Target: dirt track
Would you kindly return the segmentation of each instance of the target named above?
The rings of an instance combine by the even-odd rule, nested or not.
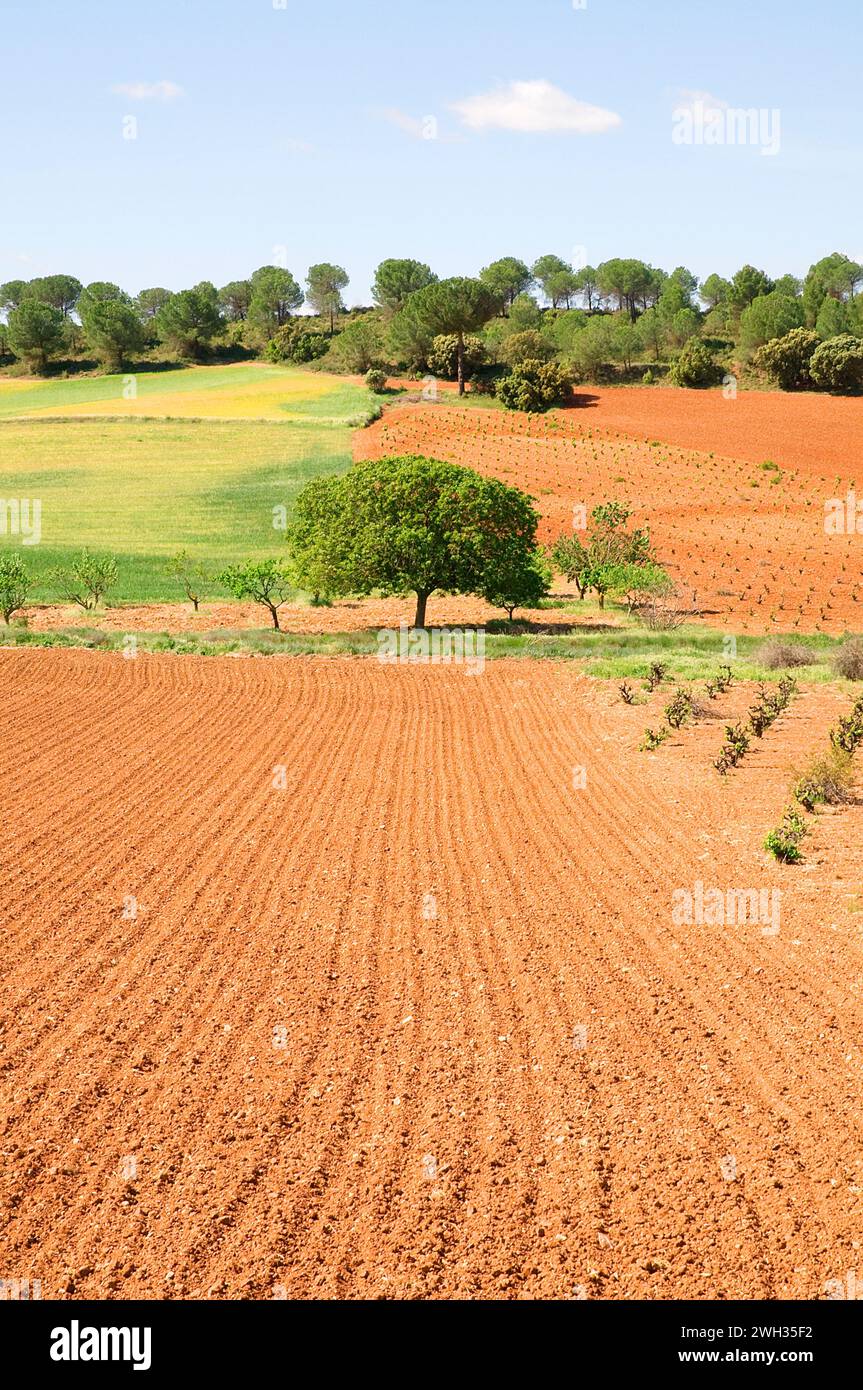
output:
[[[861,890],[860,808],[820,816],[805,867],[787,870],[768,862],[759,844],[785,802],[789,764],[822,741],[847,697],[828,689],[804,691],[725,786],[708,763],[747,693],[735,688],[717,713],[650,757],[634,750],[664,696],[633,710],[568,666],[493,663],[473,678],[456,669],[383,667],[372,661],[142,657],[57,651],[0,653],[3,718],[0,925],[0,1095],[2,1131],[0,1277],[41,1278],[44,1297],[822,1297],[825,1281],[863,1267],[862,939],[852,896]],[[705,884],[783,889],[781,933],[770,938],[756,925],[674,925],[671,890]],[[573,767],[585,768],[586,787],[573,789]]]

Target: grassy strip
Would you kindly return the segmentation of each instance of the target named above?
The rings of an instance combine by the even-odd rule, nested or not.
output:
[[[682,628],[670,633],[654,634],[633,627],[595,631],[585,630],[561,636],[534,632],[485,632],[486,659],[559,660],[579,661],[586,674],[609,679],[646,679],[652,661],[661,660],[667,665],[666,679],[706,679],[715,676],[718,664],[730,664],[735,680],[776,681],[785,673],[766,669],[756,658],[764,638],[745,636],[737,638],[737,657],[727,656],[728,635],[700,627]],[[378,651],[377,629],[327,634],[278,633],[271,629],[224,629],[185,634],[106,631],[95,626],[75,627],[39,632],[13,622],[10,627],[0,627],[0,645],[11,647],[80,647],[118,651],[126,650],[129,637],[134,635],[138,651],[167,651],[205,655],[238,652],[261,655],[336,655],[375,656]],[[841,641],[821,635],[806,640],[820,659],[805,669],[805,681],[817,682],[836,680],[829,656]]]

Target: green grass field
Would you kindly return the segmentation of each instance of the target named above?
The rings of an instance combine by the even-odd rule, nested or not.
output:
[[[19,536],[0,535],[0,552],[12,548],[22,554],[35,579],[33,601],[54,598],[47,572],[84,546],[115,554],[121,575],[111,601],[165,601],[181,597],[177,584],[164,573],[166,557],[184,547],[213,569],[245,556],[262,557],[283,552],[283,532],[273,527],[273,507],[291,508],[298,490],[313,476],[347,469],[351,459],[351,428],[372,416],[376,401],[365,389],[336,377],[299,370],[242,364],[238,367],[199,368],[137,376],[137,396],[127,399],[120,393],[123,377],[97,377],[56,382],[22,383],[8,379],[0,383],[0,497],[42,500],[41,544],[23,547]],[[212,595],[225,596],[214,584]]]

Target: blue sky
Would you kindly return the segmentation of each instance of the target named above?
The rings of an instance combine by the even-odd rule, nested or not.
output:
[[[835,249],[863,257],[860,50],[863,16],[860,0],[589,0],[582,10],[566,0],[442,0],[424,6],[392,0],[261,0],[145,0],[4,0],[0,280],[61,271],[118,282],[131,292],[156,283],[176,290],[204,278],[221,284],[282,258],[300,280],[314,260],[335,260],[351,274],[347,303],[367,302],[374,265],[385,256],[415,256],[443,275],[474,272],[497,256],[585,255],[592,264],[614,255],[636,255],[668,269],[683,262],[700,275],[731,272],[747,259],[773,273],[804,272],[811,261]],[[772,157],[755,144],[680,145],[672,141],[672,111],[701,100],[711,112],[740,107],[780,111],[781,144]],[[124,118],[137,119],[137,139],[123,139]]]

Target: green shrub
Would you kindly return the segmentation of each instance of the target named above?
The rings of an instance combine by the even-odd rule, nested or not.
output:
[[[653,751],[671,736],[671,728],[666,726],[655,731],[649,728],[645,729],[643,737],[639,747],[639,751]]]
[[[380,368],[374,367],[370,367],[365,374],[365,383],[370,390],[378,394],[383,393],[386,389],[388,379],[386,371]]]
[[[813,355],[820,345],[821,339],[818,333],[811,329],[797,327],[780,337],[774,339],[759,347],[753,358],[753,366],[783,390],[805,389],[812,386],[810,366]]]
[[[539,331],[528,329],[511,335],[503,342],[500,352],[501,359],[512,369],[529,361],[545,361],[553,356],[553,348]]]
[[[289,361],[299,363],[310,362],[323,356],[329,349],[330,341],[324,334],[306,331],[297,320],[288,320],[268,342],[266,352],[268,359],[274,362]]]
[[[496,395],[508,409],[527,411],[544,411],[553,406],[562,404],[568,397],[570,389],[570,380],[565,371],[559,364],[552,362],[545,363],[537,359],[523,362],[499,382]]]
[[[456,380],[458,375],[458,338],[456,334],[439,334],[433,338],[428,357],[428,369],[433,375],[446,380]],[[464,380],[470,380],[477,368],[485,362],[486,354],[484,345],[481,339],[473,335],[464,335]]]
[[[863,385],[863,340],[848,334],[843,334],[822,343],[811,356],[810,369],[812,380],[820,388],[836,394],[845,394],[860,390]]]
[[[764,841],[764,846],[778,861],[786,863],[798,863],[803,858],[799,847],[808,832],[808,828],[804,819],[796,808],[788,807],[779,826],[770,831]]]
[[[693,703],[691,694],[682,688],[678,687],[669,703],[664,707],[664,713],[669,726],[676,729],[680,727],[692,717],[693,709]]]
[[[707,346],[697,338],[691,338],[671,362],[668,375],[672,383],[677,386],[694,388],[705,387],[713,384],[718,380],[719,371],[711,353]]]

